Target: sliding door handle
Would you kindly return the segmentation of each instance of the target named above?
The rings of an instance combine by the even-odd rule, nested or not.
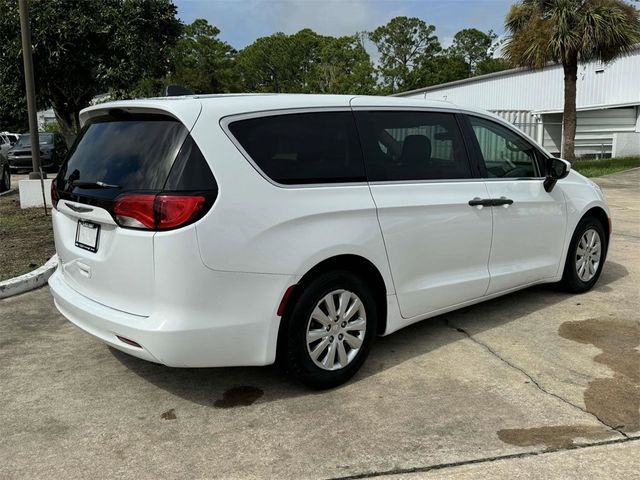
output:
[[[471,200],[467,203],[471,206],[493,206],[492,199],[481,199],[480,197],[476,197]]]
[[[514,203],[512,199],[509,199],[503,196],[498,199],[493,199],[491,204],[493,205],[491,206],[497,206],[510,205]]]
[[[474,198],[467,203],[471,206],[497,206],[510,205],[514,203],[512,199],[509,199],[505,197],[501,197],[497,199],[482,199],[478,197]]]

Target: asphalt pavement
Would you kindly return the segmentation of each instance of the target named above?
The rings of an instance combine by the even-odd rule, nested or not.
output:
[[[362,371],[348,384],[327,392],[312,392],[284,377],[276,368],[173,369],[139,360],[106,347],[65,320],[55,309],[47,287],[0,302],[0,478],[275,478],[310,479],[383,477],[390,478],[629,478],[640,470],[640,169],[600,179],[613,212],[613,237],[609,257],[597,287],[583,295],[567,295],[547,286],[532,288],[414,325],[376,342]]]

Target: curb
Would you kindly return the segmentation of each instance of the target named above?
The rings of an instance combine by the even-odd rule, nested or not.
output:
[[[53,255],[44,265],[26,274],[0,282],[0,299],[11,297],[40,287],[47,284],[49,278],[57,268],[58,264],[58,259],[57,255]]]
[[[11,193],[19,191],[16,189],[18,188],[13,188],[1,193],[0,192],[0,197],[6,195],[10,194]]]

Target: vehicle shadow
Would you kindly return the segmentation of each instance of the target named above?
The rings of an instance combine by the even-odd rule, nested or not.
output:
[[[338,388],[347,388],[351,384],[362,381],[384,371],[466,337],[453,327],[460,327],[475,334],[492,329],[516,320],[523,316],[566,300],[573,296],[557,290],[550,284],[530,288],[427,320],[407,327],[386,337],[377,338],[368,358],[360,372],[348,383]],[[188,401],[205,406],[222,408],[274,401],[286,398],[319,394],[288,378],[284,372],[276,366],[219,368],[172,368],[138,359],[110,347],[112,355],[125,366],[144,380]],[[628,270],[622,265],[608,260],[595,290],[599,292],[606,292],[611,289],[610,284],[628,275]]]

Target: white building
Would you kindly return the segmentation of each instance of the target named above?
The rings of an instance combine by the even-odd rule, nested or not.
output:
[[[520,68],[401,93],[397,96],[413,97],[451,101],[456,104],[470,105],[491,111],[513,123],[541,143],[553,154],[561,155],[563,100],[564,96],[563,69],[559,64],[536,71]],[[577,93],[577,112],[576,155],[596,157],[640,155],[640,45],[633,52],[608,64],[594,62],[580,65],[578,70]]]
[[[53,109],[48,109],[46,110],[38,111],[37,114],[38,129],[45,132],[47,125],[53,124],[57,122]]]

